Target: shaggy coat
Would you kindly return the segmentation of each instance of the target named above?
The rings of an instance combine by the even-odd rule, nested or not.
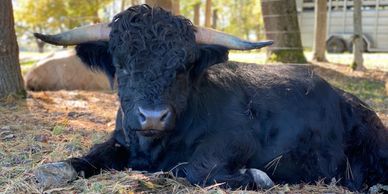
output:
[[[111,138],[106,142],[95,146],[86,156],[67,160],[77,172],[88,177],[98,173],[103,169],[111,169],[122,170],[126,168],[151,172],[162,171],[171,171],[195,184],[207,185],[222,181],[226,187],[257,187],[254,171],[240,169],[259,169],[267,173],[275,183],[308,183],[323,179],[329,181],[334,178],[347,187],[359,190],[377,183],[388,183],[388,132],[373,110],[357,98],[330,85],[306,67],[289,65],[279,66],[264,66],[227,61],[228,49],[221,46],[195,44],[195,27],[185,18],[173,15],[159,8],[153,8],[143,5],[133,7],[117,15],[111,23],[110,41],[85,43],[77,46],[78,56],[92,68],[104,70],[111,80],[118,79],[118,93],[121,105],[117,114],[116,128]],[[138,107],[156,107],[164,105],[172,108],[175,120],[169,123],[165,129],[153,135],[143,135],[138,119]]]

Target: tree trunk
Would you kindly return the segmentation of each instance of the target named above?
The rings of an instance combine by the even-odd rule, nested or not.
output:
[[[39,53],[43,53],[44,52],[44,48],[45,42],[41,41],[40,39],[36,39],[37,47],[38,47],[38,51]]]
[[[205,18],[205,27],[209,27],[210,29],[211,25],[211,14],[212,0],[206,0]]]
[[[98,13],[98,10],[95,10],[93,19],[93,23],[96,24],[101,23],[101,20]]]
[[[301,40],[299,27],[297,15],[296,4],[295,0],[261,0],[262,13],[263,17],[266,36],[269,39],[274,40],[274,45],[268,48],[267,53],[267,61],[274,61],[286,63],[305,63],[306,61],[303,51]]]
[[[25,92],[24,87],[18,56],[18,46],[14,26],[13,10],[12,5],[12,0],[2,0],[0,3],[0,66],[0,98],[13,94],[25,96]]]
[[[198,26],[200,22],[200,5],[202,4],[198,3],[194,5],[194,20],[193,18],[194,24]]]
[[[173,0],[172,4],[173,8],[173,13],[176,15],[180,15],[180,0]]]
[[[134,5],[138,5],[139,4],[138,0],[131,0],[131,5],[133,6]]]
[[[353,70],[361,70],[361,71],[366,69],[363,64],[363,44],[362,33],[363,35],[362,28],[362,13],[361,9],[362,5],[362,0],[354,0],[354,4],[353,23],[354,30],[353,41],[353,62],[351,66]]]
[[[173,12],[173,7],[172,0],[146,0],[145,2],[152,7],[160,7],[166,10]]]
[[[325,54],[326,48],[327,26],[327,0],[316,0],[315,3],[315,18],[314,35],[313,56],[313,60],[320,61],[327,61],[326,58]]]
[[[215,29],[217,28],[218,15],[218,11],[216,8],[213,12],[212,23],[212,28]]]
[[[121,0],[121,3],[120,10],[123,11],[126,9],[126,0]]]

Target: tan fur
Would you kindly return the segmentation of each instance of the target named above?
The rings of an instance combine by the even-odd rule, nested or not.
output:
[[[388,80],[385,81],[385,87],[387,97],[388,95]]]
[[[105,75],[100,72],[92,71],[86,67],[80,59],[73,50],[67,50],[63,51],[57,52],[39,61],[32,70],[29,71],[25,77],[25,82],[27,89],[34,90],[103,90],[109,90],[110,88],[109,82]]]

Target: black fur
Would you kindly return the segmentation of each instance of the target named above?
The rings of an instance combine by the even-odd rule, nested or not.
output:
[[[314,182],[324,178],[326,182],[335,177],[341,184],[353,189],[361,190],[378,183],[388,184],[388,132],[374,112],[366,105],[355,97],[331,86],[306,67],[298,66],[261,66],[227,61],[228,50],[224,47],[212,45],[196,45],[194,35],[195,29],[187,19],[175,16],[159,8],[153,9],[143,5],[133,7],[117,15],[111,24],[112,30],[109,43],[97,42],[78,45],[77,52],[82,60],[91,66],[104,70],[111,78],[116,77],[118,81],[118,90],[121,106],[117,114],[116,129],[111,139],[107,142],[96,146],[87,156],[67,160],[79,172],[83,172],[87,177],[97,173],[102,169],[118,169],[131,168],[135,170],[158,171],[173,171],[179,176],[185,177],[193,184],[207,185],[217,182],[225,182],[227,187],[255,187],[252,174],[240,172],[241,168],[255,168],[265,171],[277,183],[287,183]],[[141,136],[137,131],[141,126],[136,119],[137,106],[157,107],[161,105],[170,105],[176,115],[176,122],[171,124],[172,127],[154,137]]]
[[[113,66],[111,54],[109,53],[107,48],[108,46],[108,42],[104,41],[98,41],[96,42],[90,42],[77,45],[75,49],[76,49],[77,54],[83,62],[89,66],[92,70],[100,70],[104,72],[107,76],[110,81],[110,82],[113,87],[113,84],[115,76],[115,67]]]

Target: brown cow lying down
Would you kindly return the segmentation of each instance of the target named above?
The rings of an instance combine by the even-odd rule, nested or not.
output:
[[[105,90],[110,89],[110,85],[108,80],[104,74],[99,72],[94,71],[90,71],[76,55],[73,50],[67,50],[63,51],[57,52],[39,61],[32,70],[29,71],[25,77],[26,89],[37,91],[48,90]]]

